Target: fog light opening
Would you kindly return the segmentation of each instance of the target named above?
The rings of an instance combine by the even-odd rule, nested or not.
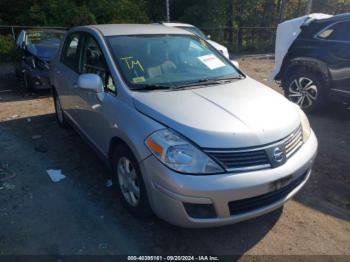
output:
[[[216,214],[214,206],[211,204],[199,204],[187,203],[183,203],[185,209],[188,215],[193,218],[201,218],[199,219],[208,218],[216,218]]]

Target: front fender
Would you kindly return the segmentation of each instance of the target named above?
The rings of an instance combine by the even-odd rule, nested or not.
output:
[[[286,66],[286,68],[284,71],[282,79],[283,79],[294,70],[301,68],[309,69],[320,74],[321,74],[325,81],[327,88],[331,79],[327,64],[320,60],[314,58],[308,57],[299,57],[297,58],[291,59]]]

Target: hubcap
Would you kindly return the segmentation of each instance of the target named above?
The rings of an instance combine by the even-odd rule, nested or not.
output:
[[[318,89],[316,85],[311,79],[304,77],[300,77],[298,78],[293,80],[289,86],[289,94],[288,96],[291,101],[297,104],[302,108],[307,108],[313,105],[313,104],[317,98],[318,93]]]
[[[120,188],[125,200],[126,200],[128,204],[135,207],[139,204],[140,196],[140,189],[137,176],[136,171],[131,162],[128,158],[125,157],[121,157],[118,162],[117,168],[117,172]]]
[[[56,111],[57,117],[60,123],[63,123],[63,114],[59,98],[57,97],[56,96],[56,101],[55,105],[56,107]]]

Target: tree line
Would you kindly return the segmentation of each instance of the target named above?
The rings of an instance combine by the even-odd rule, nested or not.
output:
[[[193,24],[201,28],[217,40],[227,45],[232,49],[245,47],[260,48],[257,44],[262,43],[268,38],[268,40],[274,36],[274,28],[279,23],[285,20],[303,15],[308,12],[320,12],[332,14],[350,12],[350,0],[169,0],[171,20],[184,22]],[[109,23],[148,23],[158,21],[164,21],[166,17],[166,0],[20,0],[12,1],[0,0],[0,25],[49,26],[58,26],[69,27],[77,25]],[[272,41],[265,44],[271,48]],[[251,27],[259,27],[260,29]]]
[[[71,26],[87,24],[106,23],[147,23],[153,21],[164,21],[166,17],[166,13],[165,0],[51,0],[22,0],[10,1],[0,0],[0,24],[5,25],[64,26]],[[214,27],[263,26],[276,26],[277,23],[287,19],[299,16],[304,15],[308,7],[312,9],[311,12],[321,12],[334,14],[344,12],[350,12],[350,0],[236,0],[169,0],[171,19],[195,24],[201,27]]]

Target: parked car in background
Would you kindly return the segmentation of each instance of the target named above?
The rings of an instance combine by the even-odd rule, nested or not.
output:
[[[229,54],[228,49],[224,46],[210,39],[210,35],[206,35],[197,27],[193,25],[184,23],[168,22],[159,22],[160,24],[171,27],[175,27],[183,29],[192,33],[204,39],[209,43],[215,48],[222,53],[225,57],[229,58]]]
[[[131,212],[139,216],[148,216],[153,212],[163,219],[173,224],[186,227],[203,227],[224,225],[255,217],[279,208],[302,188],[310,176],[317,149],[317,140],[303,111],[278,93],[247,76],[201,38],[186,30],[158,25],[95,25],[72,28],[68,33],[51,67],[50,75],[57,120],[61,126],[72,125],[92,146],[98,154],[111,168],[122,203]]]
[[[281,34],[299,32],[289,48],[278,71],[275,76],[275,80],[281,80],[284,91],[287,98],[297,104],[303,109],[307,111],[312,111],[321,108],[329,98],[338,101],[350,101],[350,14],[344,14],[332,16],[322,15],[316,14],[315,16],[299,18],[283,23],[279,25]],[[297,26],[296,30],[293,23]]]
[[[16,45],[16,52],[17,52],[15,64],[16,75],[23,80],[24,87],[29,90],[39,90],[50,89],[51,85],[49,83],[49,65],[51,60],[56,53],[65,34],[65,31],[49,29],[30,29],[21,31],[17,38]]]

